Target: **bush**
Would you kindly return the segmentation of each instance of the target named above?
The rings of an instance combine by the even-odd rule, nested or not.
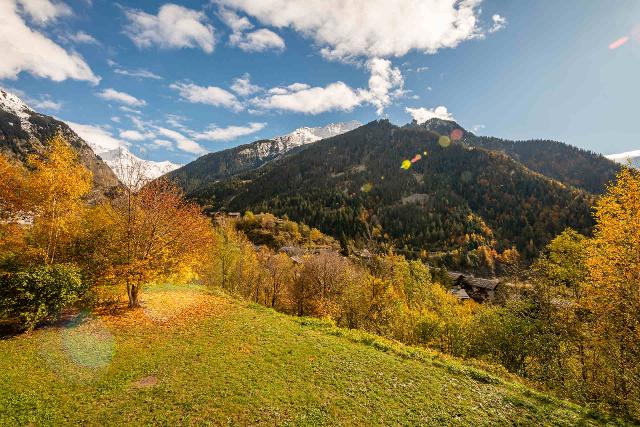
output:
[[[24,271],[6,274],[0,277],[0,319],[11,322],[17,322],[22,329],[31,330],[47,319],[58,314],[61,309],[77,301],[82,295],[86,289],[78,269],[69,265],[60,264],[60,265],[32,267]]]

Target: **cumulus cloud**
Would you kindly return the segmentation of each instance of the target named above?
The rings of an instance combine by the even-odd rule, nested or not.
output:
[[[213,86],[204,87],[189,83],[175,83],[170,85],[170,88],[177,90],[182,98],[192,103],[198,103],[220,107],[224,107],[229,108],[235,111],[241,111],[243,107],[234,94],[222,88]]]
[[[263,28],[252,32],[242,34],[238,39],[232,41],[232,44],[247,52],[261,52],[272,49],[282,51],[285,47],[285,42],[278,34],[268,29]]]
[[[492,14],[492,25],[490,29],[489,28],[489,33],[493,33],[505,28],[505,27],[507,23],[507,19],[504,17],[498,14],[494,14],[493,16]]]
[[[68,79],[82,80],[96,84],[101,80],[93,72],[89,66],[79,54],[67,51],[41,33],[29,28],[20,14],[15,0],[1,0],[0,5],[0,49],[1,53],[0,68],[0,79],[16,79],[21,72],[27,72],[37,77],[46,78],[59,82]],[[61,8],[62,3],[52,3],[47,0],[32,1],[20,0],[24,12],[39,22],[47,22],[65,14]]]
[[[333,110],[348,111],[364,103],[375,105],[378,114],[382,114],[385,108],[395,99],[403,95],[403,87],[404,81],[400,70],[392,65],[391,61],[379,58],[372,58],[366,65],[371,74],[368,89],[354,89],[342,82],[336,82],[323,87],[311,87],[307,84],[301,83],[293,83],[286,87],[277,87],[269,89],[267,97],[255,98],[251,101],[255,106],[265,109],[273,109],[311,114],[317,114]]]
[[[25,13],[36,23],[42,25],[50,23],[60,17],[69,16],[73,14],[73,13],[70,7],[64,3],[59,1],[41,0],[18,0],[19,5],[20,5]],[[10,2],[13,0],[4,0]]]
[[[121,92],[111,88],[108,88],[97,94],[100,98],[107,100],[125,104],[129,106],[140,107],[146,105],[146,102],[131,95],[124,92]]]
[[[247,52],[261,52],[272,49],[282,51],[285,47],[285,42],[278,34],[268,29],[264,28],[253,31],[248,31],[255,27],[246,17],[242,17],[230,10],[224,8],[220,10],[219,15],[222,21],[231,28],[232,32],[229,38],[230,44],[239,48]]]
[[[313,87],[293,92],[288,92],[280,94],[274,94],[264,98],[253,99],[253,103],[260,108],[299,112],[307,114],[319,114],[328,111],[334,110],[349,111],[362,103],[362,95],[342,82],[336,82],[323,87]]]
[[[208,23],[206,15],[202,12],[190,9],[171,3],[161,6],[157,15],[150,14],[140,10],[132,9],[125,9],[125,15],[129,22],[125,28],[125,34],[140,48],[155,46],[162,48],[194,48],[199,47],[207,53],[212,53],[215,45],[214,27]]]
[[[399,69],[393,67],[391,61],[379,58],[373,58],[367,62],[367,68],[371,71],[371,76],[369,80],[369,91],[365,93],[365,98],[372,104],[377,107],[377,114],[380,115],[383,113],[385,107],[391,103],[392,99],[397,97],[402,94],[404,82],[403,77]]]
[[[252,84],[250,80],[250,76],[247,72],[241,77],[234,79],[231,89],[236,93],[241,96],[247,96],[252,95],[263,90],[263,88],[257,85]]]
[[[204,132],[196,134],[195,138],[199,140],[222,141],[226,141],[236,139],[242,136],[245,136],[253,134],[263,129],[267,125],[264,123],[257,123],[253,122],[245,126],[214,127]]]
[[[425,108],[406,108],[406,113],[407,111],[418,124],[423,123],[433,118],[452,121],[455,120],[452,114],[448,110],[445,106],[438,106],[433,109]]]
[[[434,54],[438,49],[455,47],[461,42],[478,37],[481,33],[478,22],[480,0],[395,0],[391,6],[388,0],[217,0],[219,4],[254,17],[264,24],[279,28],[289,27],[312,39],[321,49],[323,55],[330,58],[344,59],[357,56],[374,57],[402,56],[413,50]]]
[[[158,127],[157,130],[159,134],[175,142],[178,148],[183,151],[197,155],[201,155],[209,152],[201,146],[196,142],[188,138],[184,135],[174,130],[169,129],[162,127]]]

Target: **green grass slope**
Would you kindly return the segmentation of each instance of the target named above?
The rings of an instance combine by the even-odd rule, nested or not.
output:
[[[436,354],[391,343],[369,335],[338,329],[317,320],[293,318],[193,287],[145,293],[145,308],[119,316],[97,315],[0,341],[0,424],[7,425],[334,425],[600,425],[608,422],[583,408],[537,393],[516,382],[500,379],[478,369]]]

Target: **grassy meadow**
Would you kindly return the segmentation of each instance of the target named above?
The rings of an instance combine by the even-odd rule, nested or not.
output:
[[[12,425],[348,425],[620,425],[619,421],[605,418],[582,407],[541,394],[505,376],[499,376],[439,354],[397,344],[371,335],[332,327],[331,323],[316,319],[291,317],[195,286],[166,286],[143,293],[143,307],[115,315],[106,313],[77,316],[33,332],[0,340],[0,425]]]

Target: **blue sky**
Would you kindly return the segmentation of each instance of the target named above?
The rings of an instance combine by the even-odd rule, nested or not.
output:
[[[0,52],[7,52],[0,64],[0,85],[18,93],[37,110],[61,118],[107,144],[123,144],[142,158],[186,163],[204,153],[290,132],[293,128],[353,120],[366,122],[383,117],[399,124],[432,116],[453,117],[464,127],[479,134],[515,139],[550,138],[606,154],[640,149],[636,100],[640,98],[640,2],[635,0],[599,1],[492,1],[466,0],[452,4],[451,0],[190,0],[171,3],[161,1],[53,0],[1,0],[0,9]]]

